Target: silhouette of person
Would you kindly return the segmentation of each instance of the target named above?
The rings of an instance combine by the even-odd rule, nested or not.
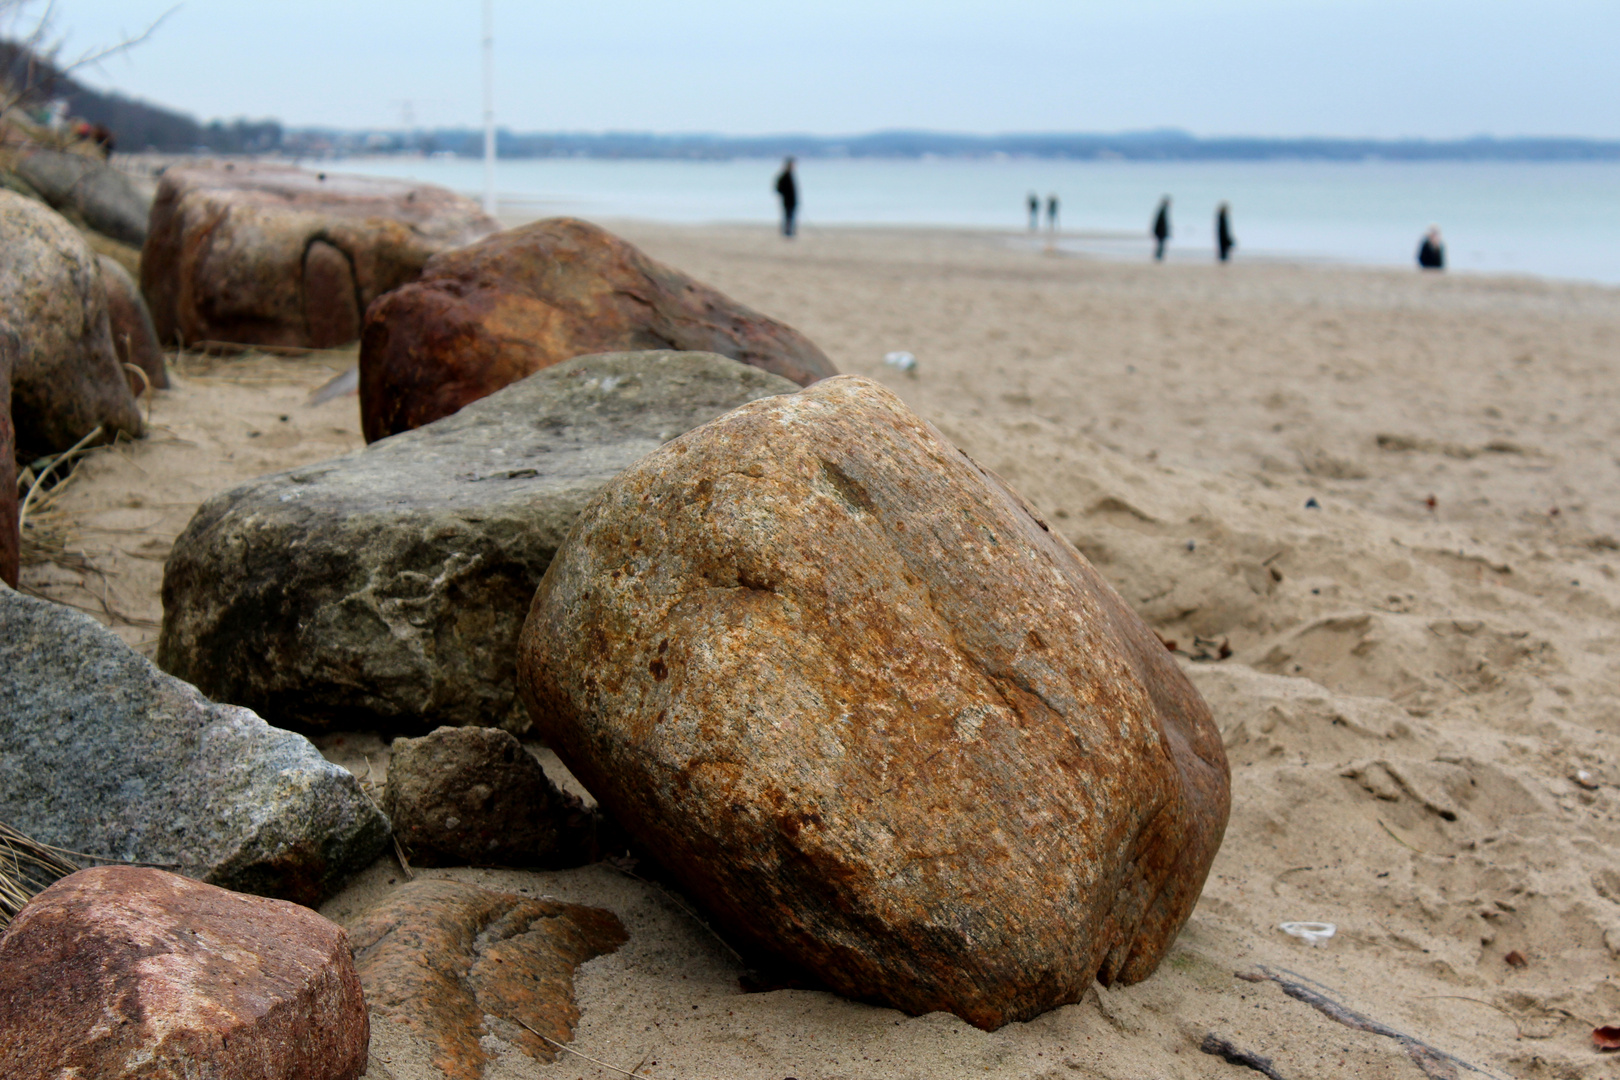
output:
[[[1171,235],[1170,211],[1171,199],[1167,194],[1160,202],[1151,231],[1156,240],[1155,261],[1163,261],[1165,249],[1167,241]]]
[[[1047,212],[1048,228],[1050,232],[1055,233],[1058,225],[1060,204],[1058,196],[1054,193],[1048,195],[1046,206]]]
[[[782,228],[782,236],[790,238],[795,235],[795,218],[798,201],[798,194],[794,171],[795,158],[790,156],[785,158],[782,169],[775,182],[775,189],[781,200],[783,217]]]
[[[1231,250],[1236,244],[1231,232],[1228,203],[1222,201],[1219,205],[1216,216],[1216,237],[1219,262],[1228,262]]]
[[[1444,266],[1444,246],[1438,226],[1431,226],[1420,245],[1417,255],[1417,261],[1420,268],[1430,270],[1442,270]]]
[[[1032,190],[1027,197],[1027,202],[1029,221],[1029,232],[1037,232],[1039,227],[1040,201],[1039,196]]]

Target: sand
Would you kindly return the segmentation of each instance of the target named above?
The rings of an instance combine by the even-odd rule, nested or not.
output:
[[[1351,1009],[1478,1068],[1451,1065],[1457,1076],[1592,1077],[1615,1075],[1588,1040],[1593,1025],[1620,1022],[1620,582],[1620,464],[1609,444],[1616,423],[1620,290],[1540,281],[1281,265],[1133,265],[1047,255],[1016,237],[936,231],[810,229],[791,245],[761,228],[615,226],[650,252],[808,333],[844,371],[876,376],[1037,504],[1177,650],[1224,731],[1234,773],[1232,822],[1202,899],[1169,958],[1152,978],[987,1034],[942,1014],[914,1017],[804,989],[742,994],[737,960],[669,894],[603,864],[560,874],[449,870],[428,873],[611,908],[631,931],[628,945],[579,969],[577,1051],[653,1077],[923,1078],[928,1077],[1156,1078],[1260,1075],[1199,1051],[1208,1034],[1271,1060],[1279,1077],[1422,1077],[1403,1042],[1347,1026],[1246,972],[1286,971]],[[154,404],[154,438],[92,455],[58,503],[98,573],[32,566],[24,582],[40,592],[102,612],[134,646],[151,651],[163,553],[200,498],[255,474],[329,456],[360,443],[353,397],[309,409],[304,396],[347,360],[342,353],[298,360],[240,359],[204,372],[191,360]],[[371,1078],[433,1076],[410,1033],[376,1024]],[[491,1078],[612,1076],[578,1058],[538,1065],[493,1032]],[[385,859],[322,909],[346,925],[404,876]],[[372,734],[323,738],[327,754],[378,781],[387,748]],[[1283,920],[1331,920],[1339,932],[1319,949],[1276,929]],[[918,356],[915,378],[883,366],[891,349]]]

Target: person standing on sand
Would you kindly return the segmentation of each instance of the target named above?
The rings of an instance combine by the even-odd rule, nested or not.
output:
[[[1057,195],[1053,193],[1048,196],[1046,205],[1047,211],[1048,228],[1049,232],[1055,235],[1058,225],[1060,203]]]
[[[1171,198],[1167,195],[1161,199],[1151,231],[1156,240],[1155,261],[1162,261],[1164,257],[1165,247],[1171,234],[1170,213]]]
[[[1218,208],[1216,218],[1216,235],[1218,255],[1218,260],[1223,263],[1228,262],[1231,250],[1235,245],[1235,240],[1232,236],[1229,217],[1229,203],[1221,202]]]
[[[1430,270],[1442,270],[1444,266],[1444,246],[1438,225],[1430,227],[1421,244],[1417,256],[1417,261],[1420,268]]]
[[[798,194],[794,170],[795,160],[791,155],[784,159],[783,167],[775,182],[775,189],[781,199],[783,218],[782,231],[783,237],[792,238],[795,234],[795,217],[798,201]]]
[[[1036,192],[1030,191],[1027,197],[1027,203],[1029,222],[1029,231],[1033,233],[1039,230],[1040,200]]]

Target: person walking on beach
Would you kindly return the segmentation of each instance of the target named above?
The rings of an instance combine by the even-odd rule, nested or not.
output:
[[[1171,198],[1166,194],[1159,205],[1151,231],[1156,240],[1156,245],[1154,257],[1156,261],[1163,261],[1166,243],[1171,234],[1170,213]]]
[[[1235,240],[1232,236],[1229,215],[1229,203],[1221,202],[1218,208],[1216,218],[1216,233],[1218,260],[1223,263],[1228,262],[1231,250],[1235,245]]]
[[[1039,231],[1040,199],[1036,192],[1030,191],[1027,197],[1027,203],[1029,223],[1029,231],[1033,233]]]
[[[1048,196],[1046,205],[1048,226],[1049,232],[1055,235],[1058,227],[1060,203],[1057,194],[1053,193]]]
[[[781,200],[783,217],[782,231],[783,237],[792,238],[795,234],[795,217],[798,201],[798,194],[794,171],[795,159],[789,155],[784,161],[782,169],[775,182],[775,189]]]
[[[1420,245],[1417,256],[1417,261],[1420,268],[1428,270],[1442,270],[1444,266],[1444,246],[1438,226],[1431,226]]]

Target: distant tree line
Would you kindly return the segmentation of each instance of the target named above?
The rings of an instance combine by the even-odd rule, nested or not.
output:
[[[111,130],[120,151],[152,150],[177,153],[204,150],[215,153],[266,153],[281,149],[283,126],[275,120],[251,121],[240,119],[229,122],[215,120],[205,125],[193,117],[118,94],[98,91],[59,71],[54,64],[14,42],[0,40],[0,80],[19,91],[26,91],[25,103],[37,105],[59,100],[65,103],[68,115]]]
[[[503,130],[497,134],[497,153],[502,158],[568,157],[714,160],[781,157],[789,154],[810,158],[990,158],[999,156],[1053,159],[1159,161],[1176,160],[1441,161],[1620,161],[1620,141],[1567,138],[1474,138],[1458,140],[1221,137],[1205,138],[1174,130],[1113,134],[1022,134],[979,136],[920,131],[893,131],[846,137],[791,135],[747,137],[637,133],[517,133]],[[285,148],[304,153],[415,152],[474,157],[483,155],[483,133],[476,129],[441,129],[413,133],[303,128],[286,134]]]

